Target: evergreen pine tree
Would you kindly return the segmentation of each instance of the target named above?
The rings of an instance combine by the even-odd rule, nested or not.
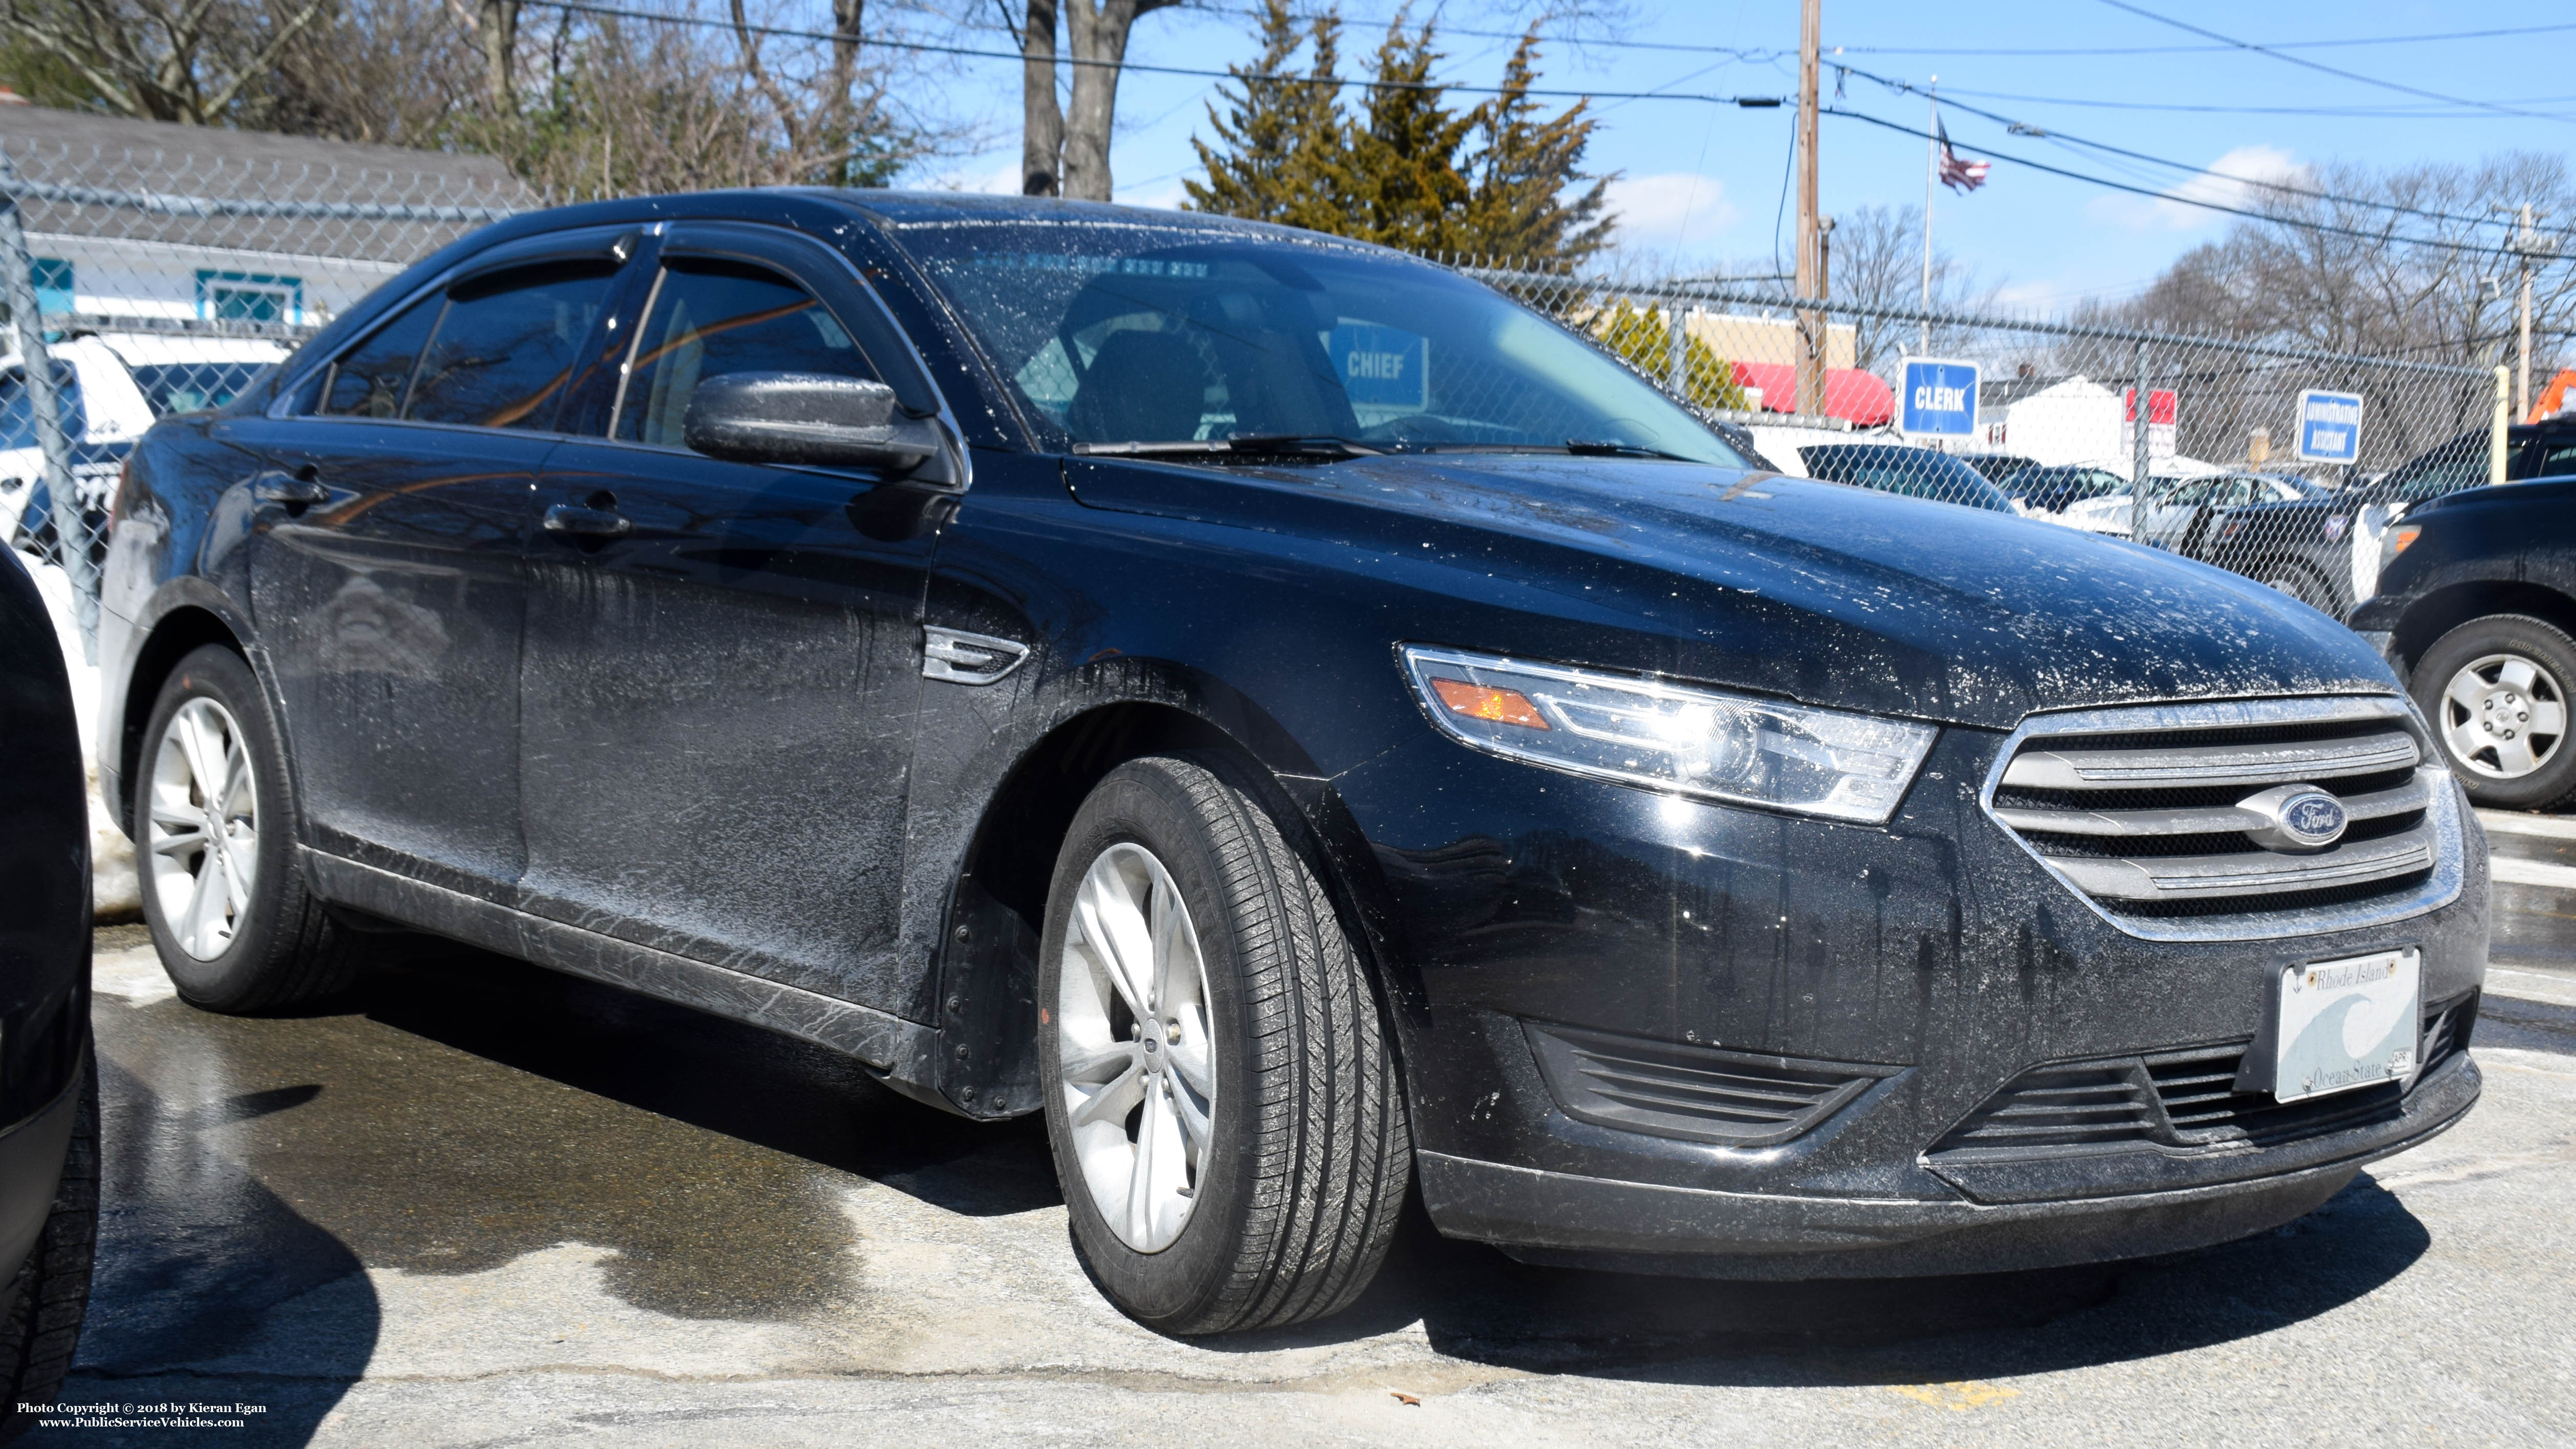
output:
[[[1537,34],[1533,27],[1517,45],[1507,65],[1500,93],[1476,108],[1473,117],[1481,146],[1470,164],[1472,186],[1453,245],[1516,265],[1572,266],[1608,246],[1614,222],[1603,214],[1608,177],[1588,175],[1580,167],[1597,120],[1587,116],[1588,101],[1580,101],[1552,119],[1540,119],[1528,91],[1536,79]]]
[[[1209,179],[1184,183],[1190,209],[1336,232],[1347,230],[1351,191],[1345,128],[1337,101],[1339,14],[1327,10],[1303,35],[1285,0],[1265,0],[1261,26],[1262,53],[1248,66],[1230,67],[1238,85],[1223,116],[1212,101],[1207,114],[1216,141],[1191,140]],[[1261,79],[1286,75],[1295,52],[1310,37],[1315,46],[1307,80]]]
[[[1432,48],[1433,21],[1408,35],[1400,12],[1377,53],[1366,126],[1353,134],[1350,166],[1357,225],[1350,234],[1415,253],[1446,250],[1469,197],[1469,182],[1460,169],[1460,151],[1475,122],[1475,114],[1457,115],[1444,106],[1445,92],[1430,85],[1433,67],[1442,56]]]

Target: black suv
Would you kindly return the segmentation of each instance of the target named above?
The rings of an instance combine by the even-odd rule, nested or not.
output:
[[[2576,797],[2576,744],[2568,739],[2570,692],[2576,686],[2576,475],[2456,491],[2411,509],[2389,532],[2379,593],[2354,610],[2350,621],[2409,677],[2414,695],[2471,798],[2484,805],[2541,810]]]
[[[148,864],[146,914],[179,991],[211,1010],[278,1010],[348,979],[357,927],[430,930],[832,1045],[923,1102],[975,1119],[1043,1112],[1079,1249],[1107,1294],[1142,1322],[1192,1334],[1300,1321],[1348,1303],[1375,1271],[1412,1181],[1438,1228],[1536,1260],[1745,1276],[1955,1273],[2170,1251],[2283,1223],[2469,1110],[2480,1083],[2465,1046],[2486,953],[2483,842],[2382,661],[2349,630],[2239,578],[2047,524],[1766,472],[1578,333],[1446,270],[1373,247],[1209,217],[996,197],[778,190],[604,203],[494,225],[394,279],[225,410],[162,421],[135,450],[109,551],[101,769]]]
[[[0,845],[0,880],[7,881],[7,907],[0,914],[0,1286],[0,1441],[29,1430],[69,1368],[87,1306],[97,1214],[98,1174],[96,1076],[90,1029],[90,908],[88,795],[72,692],[57,634],[37,588],[12,550],[0,550]]]

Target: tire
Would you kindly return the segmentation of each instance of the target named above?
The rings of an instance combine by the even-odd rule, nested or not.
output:
[[[2414,694],[2452,769],[2476,805],[2514,809],[2546,809],[2576,795],[2576,741],[2567,737],[2572,705],[2568,692],[2576,689],[2576,639],[2541,619],[2507,614],[2474,619],[2441,636],[2412,666]]]
[[[180,996],[204,1010],[247,1015],[285,1011],[329,996],[346,987],[354,972],[353,934],[330,918],[302,882],[286,755],[264,693],[241,655],[211,644],[187,654],[168,677],[150,717],[133,779],[133,818],[145,917],[161,959]],[[247,889],[226,889],[204,917],[190,909],[198,897],[188,882],[216,879],[231,887],[240,869],[234,862],[249,862]],[[248,789],[220,785],[210,793],[195,782],[199,774],[230,774],[238,763],[248,765]],[[224,797],[211,812],[202,803],[210,794]]]
[[[89,1065],[54,1205],[33,1249],[18,1271],[6,1316],[0,1319],[0,1366],[8,1372],[7,1403],[0,1406],[0,1442],[12,1441],[32,1428],[36,1416],[20,1413],[18,1405],[52,1403],[71,1365],[90,1297],[99,1199],[97,1072],[94,1057]]]
[[[1382,1005],[1313,868],[1286,842],[1256,771],[1220,754],[1139,758],[1112,771],[1083,803],[1060,851],[1048,902],[1040,966],[1040,1040],[1047,1128],[1079,1253],[1106,1296],[1138,1322],[1175,1336],[1288,1326],[1345,1308],[1374,1278],[1396,1228],[1412,1165],[1407,1112]],[[1148,1034],[1098,964],[1115,959],[1095,942],[1122,938],[1140,957],[1156,955],[1151,923],[1171,923],[1164,987],[1147,986],[1146,1016],[1163,1024]],[[1115,936],[1125,908],[1142,901],[1127,937]]]
[[[2330,586],[2306,565],[2289,560],[2270,560],[2244,571],[2255,581],[2330,615],[2339,612]]]

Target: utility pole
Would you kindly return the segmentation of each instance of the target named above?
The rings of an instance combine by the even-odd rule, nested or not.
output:
[[[2514,235],[2506,249],[2516,257],[2518,280],[2517,327],[2518,349],[2513,400],[2515,418],[2527,420],[2531,403],[2530,380],[2533,320],[2533,276],[2536,263],[2557,256],[2556,242],[2540,233],[2537,224],[2548,216],[2525,203],[2518,207],[2490,206],[2489,212],[2512,212],[2517,219]]]
[[[1800,93],[1797,136],[1798,163],[1798,223],[1794,282],[1799,297],[1821,299],[1823,286],[1818,183],[1818,110],[1820,103],[1820,64],[1821,0],[1802,0],[1800,59]],[[1799,414],[1811,416],[1823,413],[1825,402],[1826,317],[1821,311],[1800,310],[1797,320],[1799,346],[1796,407]]]
[[[1936,184],[1939,173],[1939,160],[1937,96],[1937,75],[1933,75],[1927,93],[1929,112],[1926,187],[1922,221],[1921,308],[1927,313],[1931,310],[1933,261],[1932,242],[1932,226]],[[1918,342],[1918,355],[1930,355],[1928,318],[1921,323]]]

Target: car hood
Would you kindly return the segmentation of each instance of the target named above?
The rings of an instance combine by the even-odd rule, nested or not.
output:
[[[1834,706],[2006,729],[2033,711],[2135,702],[2325,693],[2394,693],[2395,681],[2369,646],[2327,616],[2234,574],[2044,521],[1774,474],[1650,460],[1458,454],[1357,459],[1323,466],[1208,468],[1077,458],[1068,475],[1083,504],[1291,534],[1365,552],[1365,575],[1449,600],[1389,622],[1397,637],[1673,675]]]

